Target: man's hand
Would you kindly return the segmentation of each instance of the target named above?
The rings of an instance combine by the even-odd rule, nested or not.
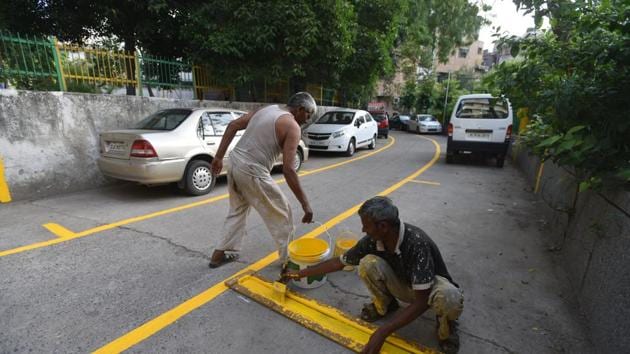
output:
[[[310,206],[306,205],[308,206],[303,206],[304,215],[302,221],[304,223],[311,223],[313,220],[313,212],[310,207]]]
[[[365,354],[377,354],[380,352],[381,348],[385,341],[386,337],[386,336],[382,335],[379,330],[377,330],[371,336],[369,341],[365,346],[362,352],[360,353]]]
[[[222,159],[216,158],[214,158],[211,163],[211,169],[212,175],[217,176],[221,173],[223,167],[223,163]]]

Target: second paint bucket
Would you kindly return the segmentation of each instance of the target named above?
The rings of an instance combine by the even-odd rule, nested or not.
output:
[[[354,238],[338,237],[335,242],[334,257],[339,257],[357,244],[358,240]],[[354,270],[354,266],[345,266],[342,270],[350,271]]]
[[[291,270],[298,271],[318,264],[326,260],[330,254],[330,246],[325,240],[311,238],[309,239],[300,239],[290,242],[288,249],[288,261],[287,268]],[[292,280],[293,284],[300,288],[309,289],[318,287],[324,284],[326,280],[326,275],[313,276],[305,277],[298,280]]]

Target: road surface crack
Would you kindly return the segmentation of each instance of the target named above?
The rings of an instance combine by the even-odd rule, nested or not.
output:
[[[370,296],[362,294],[355,293],[344,289],[341,287],[337,285],[329,278],[328,281],[332,288],[333,288],[345,294],[351,295],[362,298],[370,298]]]
[[[200,258],[207,259],[205,260],[210,260],[211,257],[202,252],[188,248],[188,247],[178,244],[169,239],[165,237],[159,236],[151,232],[138,230],[127,226],[119,226],[119,228],[143,234],[153,238],[155,238],[163,241],[175,248],[181,249],[188,253]]]

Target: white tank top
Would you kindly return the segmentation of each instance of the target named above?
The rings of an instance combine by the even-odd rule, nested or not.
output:
[[[290,113],[276,105],[271,105],[260,110],[251,118],[243,135],[232,151],[229,156],[232,167],[254,177],[264,177],[269,176],[272,168],[282,151],[277,139],[275,128],[276,121],[280,116]]]

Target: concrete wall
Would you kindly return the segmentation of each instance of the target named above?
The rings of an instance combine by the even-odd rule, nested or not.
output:
[[[558,253],[560,260],[570,277],[574,293],[587,320],[593,342],[601,353],[625,353],[630,347],[630,256],[630,192],[622,190],[610,191],[599,193],[590,191],[578,193],[573,216],[563,211],[572,207],[576,196],[576,181],[568,171],[555,165],[550,160],[544,164],[537,194],[546,202],[546,220],[550,238],[549,247]],[[540,164],[540,160],[523,150],[515,149],[515,161],[535,187]]]
[[[98,133],[109,130],[130,127],[144,117],[161,109],[177,107],[223,107],[249,111],[265,104],[253,103],[183,100],[127,96],[100,95],[73,93],[20,91],[0,89],[0,159],[4,161],[4,175],[13,200],[36,199],[55,194],[76,191],[101,186],[110,182],[103,177],[96,166],[96,159],[98,155]],[[320,107],[318,114],[333,109],[330,107]]]

